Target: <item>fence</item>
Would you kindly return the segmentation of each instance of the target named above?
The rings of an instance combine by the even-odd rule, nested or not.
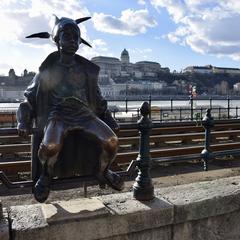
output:
[[[239,110],[238,103],[240,104],[239,100],[232,99],[228,97],[222,100],[210,98],[207,100],[195,99],[192,97],[180,100],[176,100],[172,99],[162,101],[154,99],[153,101],[150,95],[149,98],[144,100],[149,102],[151,110],[150,116],[153,122],[157,122],[180,121],[200,121],[203,117],[206,108],[211,109],[212,116],[216,119],[238,119],[240,115]],[[134,107],[132,103],[134,103],[139,106],[141,101],[140,99],[138,104],[136,104],[138,101],[132,100],[126,98],[125,100],[109,100],[110,109],[115,119],[116,119],[120,122],[133,122],[140,118],[140,113],[138,107]],[[185,106],[179,106],[179,102],[185,103]],[[164,102],[164,106],[160,105],[159,101]],[[111,106],[111,103],[115,103],[116,104]],[[201,104],[201,101],[204,101],[204,104]],[[117,107],[121,104],[121,107]]]
[[[185,121],[200,121],[203,117],[206,108],[211,109],[212,116],[216,119],[238,119],[240,115],[239,108],[240,100],[232,99],[229,96],[225,99],[220,100],[218,99],[210,98],[207,100],[196,99],[191,97],[180,100],[176,100],[172,98],[168,100],[153,99],[150,95],[147,99],[143,99],[149,103],[151,111],[150,116],[153,122],[165,122],[174,121],[178,122]],[[126,98],[123,100],[117,100],[109,99],[108,102],[109,108],[113,116],[119,123],[124,122],[136,122],[140,117],[140,111],[139,107],[143,100],[134,100]],[[2,108],[0,111],[0,127],[16,127],[16,116],[15,118],[16,109]],[[182,103],[179,105],[180,101]]]

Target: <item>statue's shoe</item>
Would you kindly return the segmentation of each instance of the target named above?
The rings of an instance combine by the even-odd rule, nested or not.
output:
[[[38,202],[42,203],[46,201],[48,197],[50,192],[50,188],[51,178],[48,176],[41,175],[37,182],[36,183],[33,189],[33,193],[35,198]]]
[[[124,182],[121,176],[120,176],[116,173],[108,169],[104,174],[104,178],[106,182],[107,186],[108,185],[115,190],[120,191],[122,191],[124,188]]]

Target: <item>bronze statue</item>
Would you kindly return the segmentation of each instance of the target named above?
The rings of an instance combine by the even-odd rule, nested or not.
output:
[[[106,183],[113,188],[120,191],[123,187],[123,182],[119,175],[108,169],[115,157],[118,146],[118,139],[114,132],[118,130],[118,125],[111,115],[107,108],[107,102],[101,95],[97,81],[98,79],[99,67],[86,59],[76,54],[80,44],[83,43],[90,46],[81,36],[80,30],[78,24],[89,19],[88,17],[75,20],[64,18],[60,19],[56,17],[55,25],[52,34],[44,32],[33,34],[27,37],[52,38],[57,45],[58,51],[52,53],[44,60],[39,69],[39,73],[34,78],[24,93],[26,101],[21,103],[17,112],[18,126],[18,131],[20,136],[26,136],[30,133],[33,123],[40,133],[41,141],[38,145],[38,157],[42,165],[42,171],[40,177],[36,182],[33,192],[37,201],[44,202],[48,197],[55,164],[58,160],[59,153],[63,147],[64,138],[70,131],[79,129],[83,130],[84,134],[95,139],[97,144],[101,147],[100,160],[100,167],[97,176],[101,184]]]

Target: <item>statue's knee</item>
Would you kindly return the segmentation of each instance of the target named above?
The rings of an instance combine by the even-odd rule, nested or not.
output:
[[[50,158],[56,155],[60,152],[61,148],[61,145],[59,144],[49,143],[51,144],[41,144],[39,148],[39,157],[42,158],[40,157],[46,158]]]
[[[104,149],[107,153],[109,157],[109,158],[113,158],[116,154],[118,149],[118,138],[114,136],[114,137],[109,138],[104,144]]]

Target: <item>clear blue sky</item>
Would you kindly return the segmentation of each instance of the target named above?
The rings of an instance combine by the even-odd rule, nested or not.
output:
[[[7,75],[9,68],[14,68],[17,74],[21,74],[26,67],[29,71],[36,71],[48,53],[55,50],[56,46],[49,40],[25,39],[24,37],[35,32],[46,31],[51,32],[55,14],[59,17],[66,17],[77,18],[90,15],[92,19],[80,25],[82,37],[92,44],[92,49],[85,46],[81,46],[78,53],[90,59],[96,55],[120,57],[121,51],[125,48],[130,52],[130,62],[146,60],[159,62],[164,67],[169,67],[171,71],[175,70],[179,71],[190,65],[205,65],[210,64],[223,67],[240,67],[240,33],[239,29],[240,15],[240,1],[234,0],[129,0],[64,0],[0,0],[0,9],[1,30],[0,35],[0,74]]]

